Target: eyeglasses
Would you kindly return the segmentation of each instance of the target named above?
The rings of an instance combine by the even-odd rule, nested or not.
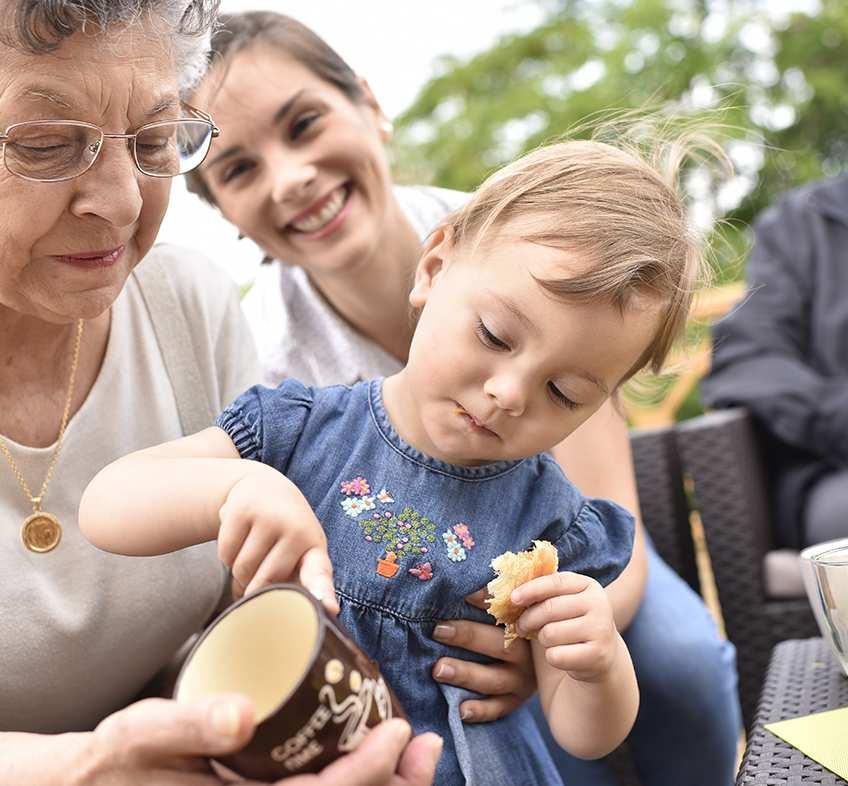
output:
[[[93,124],[68,120],[37,120],[13,124],[0,134],[0,145],[3,149],[3,162],[10,173],[26,180],[40,182],[61,182],[81,176],[94,165],[106,139],[125,139],[138,171],[151,177],[168,178],[187,173],[200,165],[208,154],[212,140],[220,135],[220,130],[206,113],[184,104],[193,117],[153,122],[142,126],[131,134],[109,134]]]

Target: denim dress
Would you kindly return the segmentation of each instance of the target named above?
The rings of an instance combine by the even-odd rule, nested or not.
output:
[[[489,562],[506,550],[526,550],[534,539],[549,540],[559,550],[560,568],[590,575],[605,585],[617,577],[630,559],[634,519],[611,501],[585,499],[565,477],[555,460],[548,454],[478,466],[454,466],[423,454],[401,439],[390,422],[382,402],[382,379],[349,386],[312,388],[288,379],[275,390],[258,386],[244,393],[216,421],[230,436],[243,458],[260,461],[282,471],[305,495],[326,531],[343,626],[380,668],[402,704],[416,733],[435,730],[446,741],[434,782],[442,785],[507,786],[551,786],[562,783],[529,711],[524,707],[493,723],[465,724],[460,719],[459,704],[477,694],[436,682],[430,673],[437,658],[449,656],[488,662],[482,657],[435,641],[432,636],[436,621],[459,618],[494,624],[491,616],[463,601],[495,577]]]

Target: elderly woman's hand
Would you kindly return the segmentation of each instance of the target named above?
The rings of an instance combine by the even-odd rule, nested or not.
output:
[[[79,782],[88,786],[220,786],[225,782],[212,771],[207,757],[233,752],[244,746],[253,734],[252,706],[248,700],[238,695],[219,695],[191,705],[163,699],[145,699],[117,712],[103,720],[94,731],[86,763],[86,772]]]
[[[250,739],[254,728],[251,703],[237,695],[221,695],[190,705],[162,699],[147,699],[107,717],[95,730],[85,761],[85,771],[76,782],[90,786],[222,786],[229,781],[213,772],[207,757],[223,755],[238,750]],[[442,745],[441,739],[433,733],[420,735],[410,741],[411,729],[405,721],[394,720],[381,724],[370,732],[357,750],[341,758],[316,775],[294,776],[280,780],[275,786],[431,786]],[[256,782],[239,781],[244,786],[270,786]]]
[[[513,711],[536,691],[536,682],[529,643],[523,639],[517,639],[505,650],[503,644],[503,629],[491,625],[458,619],[440,622],[435,628],[434,636],[438,641],[497,659],[497,663],[486,665],[449,657],[439,658],[431,672],[437,681],[472,690],[488,697],[480,700],[466,700],[459,708],[465,722],[479,722],[497,720]],[[485,609],[486,589],[465,598],[472,605]]]

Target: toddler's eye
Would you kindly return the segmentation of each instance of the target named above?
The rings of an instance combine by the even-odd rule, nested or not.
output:
[[[490,331],[483,322],[482,320],[478,320],[476,328],[476,332],[481,341],[488,347],[499,350],[509,350],[510,348],[508,344],[499,338]]]
[[[574,409],[579,408],[580,404],[571,399],[560,391],[551,381],[547,385],[552,396],[557,403],[570,409]]]

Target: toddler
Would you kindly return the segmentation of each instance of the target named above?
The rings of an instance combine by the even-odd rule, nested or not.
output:
[[[220,415],[215,428],[125,457],[101,471],[84,494],[79,515],[83,532],[98,547],[125,554],[154,555],[217,538],[221,557],[246,592],[272,581],[298,578],[323,599],[369,656],[377,660],[417,731],[436,730],[446,742],[435,780],[440,784],[558,784],[561,780],[525,707],[494,723],[464,724],[458,710],[468,693],[430,678],[432,663],[453,650],[430,637],[436,620],[463,617],[492,623],[491,618],[462,600],[494,578],[489,562],[504,551],[526,549],[534,539],[549,540],[558,551],[560,572],[533,580],[513,592],[512,601],[526,608],[517,625],[519,634],[530,635],[540,698],[553,735],[564,748],[580,757],[602,757],[624,740],[635,718],[639,695],[632,666],[603,588],[626,567],[632,548],[633,519],[615,503],[582,497],[547,451],[572,433],[641,367],[659,368],[685,320],[701,261],[673,183],[636,153],[592,141],[558,143],[532,152],[488,178],[468,202],[429,237],[418,264],[409,302],[420,311],[407,365],[394,376],[347,386],[312,388],[288,379],[275,390],[257,386],[242,395]]]

